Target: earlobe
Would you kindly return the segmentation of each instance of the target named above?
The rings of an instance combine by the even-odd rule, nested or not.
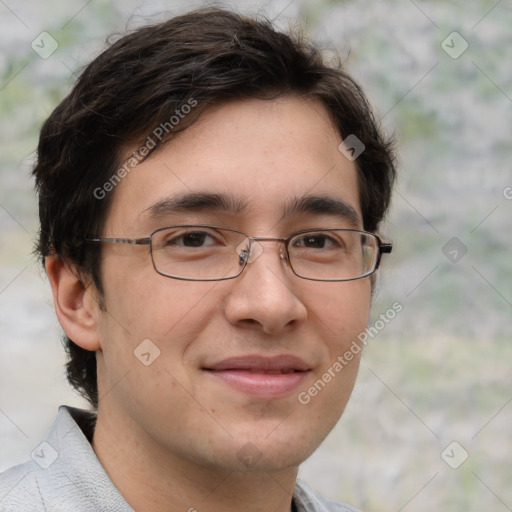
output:
[[[77,345],[87,350],[94,351],[101,349],[98,334],[98,318],[100,309],[94,294],[93,286],[88,287],[83,283],[75,269],[56,255],[46,256],[45,264],[52,290],[55,309],[59,322],[67,336]]]

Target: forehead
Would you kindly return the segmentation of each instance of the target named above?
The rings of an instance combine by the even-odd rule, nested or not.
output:
[[[306,197],[325,198],[344,203],[360,216],[356,166],[337,149],[342,140],[321,102],[294,97],[284,97],[276,100],[240,100],[208,108],[194,124],[178,134],[157,152],[135,167],[116,187],[106,226],[120,229],[142,225],[154,214],[164,216],[169,205],[187,202],[187,198],[196,197],[187,208],[181,208],[182,212],[192,210],[191,204],[198,210],[216,207],[209,199],[202,206],[197,198],[215,195],[226,199],[235,217],[241,215],[270,221],[287,213],[296,213],[301,210],[293,207]],[[301,208],[303,212],[311,211],[315,208]]]

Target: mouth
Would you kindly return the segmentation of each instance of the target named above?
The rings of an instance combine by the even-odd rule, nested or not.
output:
[[[285,355],[270,357],[265,357],[257,355],[227,358],[226,359],[202,368],[208,374],[219,382],[239,392],[266,399],[279,398],[288,395],[303,383],[311,369],[303,360],[295,356]]]

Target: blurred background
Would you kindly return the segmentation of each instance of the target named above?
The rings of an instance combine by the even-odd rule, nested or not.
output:
[[[350,502],[365,511],[512,511],[512,342],[512,274],[511,270],[512,164],[512,4],[511,0],[433,1],[407,0],[370,1],[314,0],[276,0],[264,2],[216,2],[245,12],[264,14],[283,28],[301,26],[330,53],[339,52],[351,74],[363,85],[386,129],[395,133],[399,144],[399,181],[390,215],[382,231],[395,245],[381,272],[370,326],[397,301],[404,307],[369,341],[363,357],[359,380],[344,417],[316,453],[302,466],[300,477],[325,495]],[[206,2],[119,0],[26,1],[0,0],[0,471],[27,459],[52,422],[59,404],[86,405],[66,384],[61,332],[54,315],[49,286],[31,250],[38,227],[36,200],[30,175],[40,125],[69,90],[81,68],[104,48],[107,35],[163,18]]]

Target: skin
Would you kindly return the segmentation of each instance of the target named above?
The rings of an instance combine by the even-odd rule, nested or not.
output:
[[[289,511],[299,464],[311,455],[339,419],[351,394],[358,370],[360,353],[306,405],[299,402],[296,395],[314,384],[366,327],[371,303],[370,278],[330,284],[297,278],[279,257],[279,243],[263,241],[264,252],[236,279],[213,282],[192,282],[166,278],[154,272],[147,246],[104,245],[101,266],[104,288],[103,309],[98,307],[99,298],[93,286],[83,286],[73,269],[56,257],[48,257],[47,266],[59,319],[67,335],[85,349],[97,351],[99,394],[98,419],[93,441],[94,450],[114,483],[135,511]],[[287,96],[273,101],[251,100],[235,101],[207,110],[198,121],[141,164],[116,187],[102,237],[146,237],[156,228],[179,223],[200,223],[229,226],[252,236],[285,237],[297,230],[320,227],[362,227],[356,167],[336,149],[341,141],[324,107],[316,101]],[[311,368],[302,386],[284,397],[265,399],[237,391],[202,370],[206,365],[229,357],[249,354],[265,355],[293,354],[305,360]],[[213,209],[169,212],[151,219],[147,208],[171,195],[193,192],[228,193],[246,206],[241,213]],[[351,206],[359,216],[355,226],[343,217],[325,213],[305,212],[283,217],[283,208],[291,199],[309,194],[336,198]],[[132,353],[143,339],[150,339],[160,350],[160,356],[149,366],[144,366]],[[242,448],[254,455],[250,466],[237,455]]]

